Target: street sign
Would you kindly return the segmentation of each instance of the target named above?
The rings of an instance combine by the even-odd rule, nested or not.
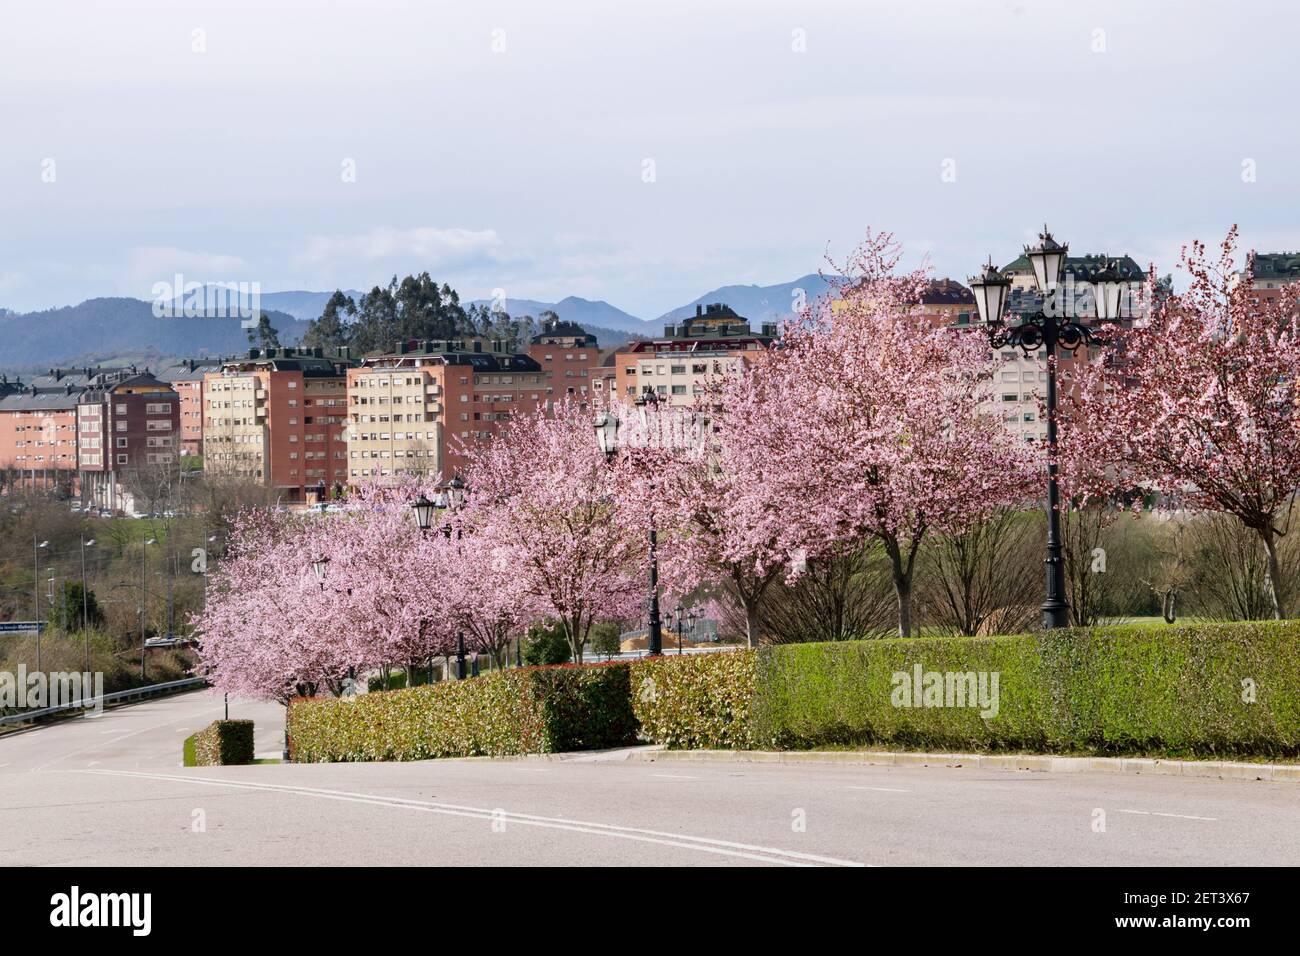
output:
[[[24,621],[12,621],[8,622],[0,622],[0,634],[33,634],[41,632],[45,629],[47,622],[43,621],[38,622]]]

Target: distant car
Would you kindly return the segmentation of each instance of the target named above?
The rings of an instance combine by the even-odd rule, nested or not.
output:
[[[193,642],[182,638],[174,636],[166,637],[154,637],[146,639],[145,644],[145,648],[162,648],[179,646]]]

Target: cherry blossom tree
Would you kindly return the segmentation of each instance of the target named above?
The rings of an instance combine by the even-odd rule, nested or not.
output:
[[[208,675],[216,688],[238,696],[275,700],[285,704],[294,696],[313,695],[326,686],[336,685],[356,661],[355,649],[322,628],[322,622],[336,619],[339,610],[332,594],[322,592],[300,550],[303,533],[302,520],[260,510],[239,514],[232,524],[227,557],[213,574],[205,607],[193,622],[199,642],[199,672]]]
[[[474,533],[436,537],[440,552],[439,566],[444,569],[442,585],[447,591],[448,620],[465,634],[469,646],[490,656],[498,667],[504,666],[510,641],[520,636],[533,619],[532,603],[516,571],[517,550],[507,541],[502,541],[486,527]]]
[[[723,582],[731,589],[743,612],[748,646],[756,646],[759,638],[759,609],[768,586],[788,565],[781,545],[780,530],[789,503],[774,495],[749,468],[751,459],[729,455],[725,424],[726,408],[755,400],[755,377],[743,369],[740,374],[709,382],[708,395],[693,408],[666,407],[652,411],[646,420],[622,403],[612,402],[609,412],[627,423],[624,441],[634,447],[620,470],[620,493],[632,514],[654,513],[659,531],[660,570],[669,604],[686,599],[700,587]]]
[[[1238,230],[1233,226],[1214,257],[1200,241],[1182,251],[1181,266],[1191,279],[1187,291],[1151,301],[1149,315],[1109,343],[1102,361],[1082,370],[1062,410],[1062,419],[1071,436],[1063,451],[1063,470],[1081,493],[1100,497],[1137,490],[1169,496],[1197,510],[1231,515],[1256,534],[1267,556],[1273,616],[1284,616],[1286,605],[1278,559],[1278,539],[1287,533],[1291,502],[1300,484],[1300,413],[1296,377],[1300,364],[1300,341],[1295,318],[1300,286],[1287,286],[1277,298],[1261,297],[1253,284],[1251,264],[1239,275],[1234,265]]]
[[[316,515],[284,516],[262,510],[241,513],[230,534],[230,555],[214,575],[206,606],[193,623],[200,640],[200,668],[220,688],[232,693],[282,701],[327,690],[337,693],[348,673],[398,662],[410,669],[450,650],[456,627],[447,572],[453,559],[433,536],[418,533],[408,503],[423,490],[414,480],[395,483],[362,487],[353,495],[345,514],[327,517]],[[326,571],[322,580],[313,571],[318,561]]]
[[[783,343],[754,364],[751,381],[727,394],[719,434],[728,468],[745,478],[736,488],[738,517],[732,554],[748,549],[774,557],[764,538],[774,530],[786,557],[814,556],[851,543],[879,542],[889,559],[897,598],[899,635],[912,634],[912,583],[918,550],[929,531],[956,532],[985,518],[1000,505],[1026,502],[1037,490],[1033,451],[1012,439],[990,413],[989,394],[992,372],[988,343],[976,334],[935,327],[918,306],[926,273],[896,274],[900,251],[891,236],[871,234],[842,267],[837,298],[821,299],[783,330]]]
[[[494,562],[507,555],[520,593],[533,615],[553,618],[561,624],[575,662],[579,662],[591,626],[597,620],[635,617],[646,555],[638,516],[628,514],[614,493],[613,471],[596,444],[590,411],[566,399],[547,410],[516,416],[508,429],[486,444],[469,450],[468,495],[464,510],[465,533],[482,539]]]

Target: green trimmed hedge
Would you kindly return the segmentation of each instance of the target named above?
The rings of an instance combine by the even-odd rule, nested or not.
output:
[[[939,750],[1023,750],[1064,753],[1152,753],[1190,755],[1294,756],[1300,753],[1300,621],[1074,628],[1030,636],[975,638],[927,638],[786,645],[749,651],[637,662],[633,674],[634,706],[648,736],[672,748],[741,748],[778,749],[870,745]],[[981,716],[981,706],[902,706],[901,684],[913,689],[917,664],[924,672],[985,674],[989,693],[993,671],[998,674],[996,715]]]
[[[632,709],[628,665],[615,663],[606,665],[512,669],[474,678],[341,699],[299,699],[290,704],[289,723],[292,759],[303,762],[393,760],[554,752],[621,746],[636,740],[637,721]]]
[[[254,722],[250,720],[217,720],[193,736],[193,758],[195,766],[240,765],[254,763]]]
[[[632,664],[633,705],[644,734],[672,749],[751,749],[755,742],[751,735],[751,709],[755,694],[756,654],[742,650],[682,656],[670,656],[640,659]]]

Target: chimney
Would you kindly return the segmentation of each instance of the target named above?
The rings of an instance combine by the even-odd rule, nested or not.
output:
[[[703,304],[697,304],[696,309],[696,316],[698,317],[702,316],[703,312]]]

